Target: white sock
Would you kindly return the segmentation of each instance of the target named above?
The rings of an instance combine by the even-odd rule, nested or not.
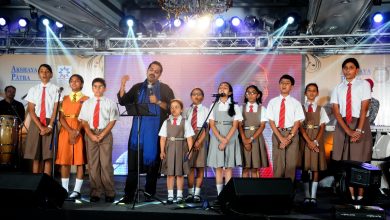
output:
[[[216,184],[217,192],[218,196],[220,194],[223,188],[223,184]]]
[[[357,196],[357,199],[358,201],[363,199],[363,196]]]
[[[311,197],[312,198],[316,199],[317,188],[318,186],[318,182],[312,182]]]
[[[177,190],[177,198],[181,197],[182,199],[183,197],[183,190]]]
[[[197,188],[196,186],[195,191],[195,195],[199,196],[200,194],[201,188]]]
[[[310,192],[309,188],[310,188],[309,182],[304,182],[304,186],[305,198],[310,198]]]
[[[188,191],[188,195],[193,195],[194,193],[194,188],[189,188]]]
[[[76,180],[74,190],[75,192],[79,192],[80,194],[81,190],[80,192],[83,181],[83,179],[77,179],[76,177]]]
[[[62,186],[65,190],[66,188],[67,193],[69,190],[68,188],[69,184],[69,178],[61,178]]]
[[[173,190],[168,190],[168,198],[173,198],[174,197],[173,192]]]

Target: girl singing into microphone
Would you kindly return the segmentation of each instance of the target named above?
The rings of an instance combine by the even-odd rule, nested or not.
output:
[[[210,115],[209,122],[212,133],[209,150],[207,166],[215,168],[217,193],[219,194],[223,188],[223,176],[225,173],[225,184],[232,178],[232,168],[242,165],[240,146],[238,138],[238,132],[237,130],[239,122],[243,120],[239,106],[234,103],[232,86],[227,82],[221,82],[218,88],[218,93],[223,94],[215,105]]]

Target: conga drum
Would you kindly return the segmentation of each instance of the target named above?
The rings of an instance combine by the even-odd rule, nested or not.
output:
[[[18,142],[18,122],[17,117],[10,115],[0,115],[0,165],[15,165],[16,153]]]

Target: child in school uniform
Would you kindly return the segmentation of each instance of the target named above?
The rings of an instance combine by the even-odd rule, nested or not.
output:
[[[368,116],[368,112],[371,96],[371,91],[369,83],[367,81],[356,78],[359,71],[360,66],[358,62],[355,58],[347,58],[342,64],[342,71],[345,78],[341,83],[336,86],[332,93],[330,103],[332,103],[332,109],[337,121],[334,134],[332,158],[337,161],[344,160],[350,160],[362,162],[367,162],[371,160],[372,150],[372,139]],[[363,198],[364,190],[363,188],[358,188],[357,196],[355,193],[355,189],[353,187],[349,187],[352,200],[358,200],[360,203]]]
[[[29,89],[29,90],[25,99],[28,101],[28,111],[32,121],[30,124],[26,139],[26,146],[24,154],[24,159],[33,159],[33,173],[37,173],[41,172],[41,162],[43,161],[43,172],[51,176],[52,169],[53,147],[52,145],[50,148],[54,121],[56,116],[55,110],[57,109],[58,101],[59,91],[59,87],[51,83],[50,81],[53,76],[53,74],[51,66],[47,64],[42,64],[38,69],[38,73],[41,83]]]
[[[173,204],[174,194],[173,196],[174,181],[176,176],[177,194],[176,200],[178,204],[183,203],[184,175],[189,173],[189,164],[184,159],[189,151],[189,149],[193,144],[192,136],[195,134],[189,122],[181,116],[183,109],[183,102],[177,99],[173,99],[170,103],[170,110],[171,114],[168,119],[164,121],[159,133],[160,139],[160,157],[162,161],[161,172],[167,176],[167,185],[168,195],[167,204]]]
[[[264,106],[262,106],[262,93],[256,85],[251,85],[246,88],[244,101],[246,105],[243,105],[241,110],[243,117],[243,121],[240,122],[239,126],[239,130],[241,137],[242,143],[243,165],[242,177],[246,178],[250,177],[255,178],[259,177],[258,169],[262,167],[268,167],[268,156],[264,138],[263,135],[263,131],[267,120],[266,115],[266,111]]]
[[[227,82],[221,82],[218,88],[218,93],[222,95],[216,103],[210,114],[209,123],[213,134],[210,139],[209,152],[207,161],[207,165],[215,169],[217,194],[219,195],[222,190],[224,185],[223,178],[225,174],[225,184],[232,178],[232,168],[242,165],[241,151],[238,136],[238,127],[239,121],[242,121],[242,114],[238,105],[235,104],[233,97],[233,87]]]
[[[285,177],[290,178],[294,183],[296,170],[299,154],[299,139],[297,134],[300,124],[305,118],[303,110],[300,102],[294,98],[290,96],[290,93],[293,88],[295,81],[293,77],[287,74],[280,77],[279,83],[280,95],[270,100],[267,109],[267,117],[273,133],[272,139],[273,149],[272,153],[274,177]]]
[[[202,132],[194,144],[194,148],[189,162],[190,168],[190,172],[187,176],[188,180],[188,195],[185,201],[188,202],[194,202],[196,203],[201,202],[200,191],[201,193],[201,187],[203,182],[204,170],[206,166],[208,136],[208,129],[207,127],[202,130]],[[191,122],[191,125],[195,133],[193,137],[194,142],[196,137],[200,131],[204,123],[209,112],[208,108],[202,105],[202,102],[204,98],[204,93],[202,89],[198,88],[194,88],[191,92],[191,96],[192,104],[190,108],[185,111],[185,116],[187,120]],[[196,181],[195,178],[195,170],[196,172]]]
[[[309,83],[305,89],[306,103],[302,106],[305,114],[305,119],[302,123],[299,129],[300,131],[300,148],[302,160],[302,178],[304,185],[304,190],[305,194],[304,205],[312,204],[316,206],[316,195],[319,178],[319,172],[326,170],[327,167],[325,155],[325,150],[323,136],[325,129],[325,124],[329,122],[329,119],[324,108],[316,104],[315,100],[319,93],[318,86],[316,83]],[[312,174],[312,181],[310,178],[310,171]],[[311,181],[311,188],[310,185],[310,181]]]
[[[81,121],[78,120],[78,118],[82,105],[89,97],[84,95],[81,91],[83,87],[84,81],[82,75],[74,74],[69,79],[69,85],[72,90],[69,95],[64,96],[62,103],[61,102],[60,117],[61,127],[58,140],[58,148],[56,160],[56,164],[61,165],[61,178],[62,186],[68,191],[71,164],[77,166],[75,187],[73,191],[68,197],[72,199],[81,199],[81,188],[83,181],[84,173],[83,166],[86,162],[86,155]]]
[[[104,92],[106,91],[106,84],[104,79],[100,78],[95,78],[92,82],[93,97],[86,100],[82,106],[79,116],[79,120],[82,120],[83,127],[86,133],[86,143],[88,166],[90,181],[90,202],[98,202],[102,193],[105,193],[105,202],[112,203],[115,197],[115,190],[113,177],[114,173],[112,162],[113,138],[111,131],[119,117],[119,113],[115,103],[104,96]]]

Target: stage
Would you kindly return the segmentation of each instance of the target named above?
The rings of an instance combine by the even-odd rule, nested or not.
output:
[[[292,209],[290,214],[268,214],[252,213],[248,214],[231,212],[227,214],[222,213],[218,208],[213,208],[213,203],[216,198],[215,180],[212,178],[207,179],[205,186],[202,190],[202,197],[205,198],[206,189],[211,208],[205,210],[201,207],[202,203],[198,204],[193,203],[180,205],[176,204],[170,205],[164,205],[157,201],[149,202],[144,202],[143,194],[140,197],[140,203],[136,203],[134,210],[131,205],[117,205],[114,203],[105,203],[104,196],[98,203],[89,203],[89,184],[88,177],[86,177],[82,188],[82,199],[75,202],[65,201],[61,209],[37,209],[18,207],[17,203],[11,208],[0,207],[2,218],[6,219],[20,219],[22,218],[63,220],[90,219],[98,220],[101,219],[107,219],[111,220],[118,219],[196,219],[246,219],[250,218],[263,219],[333,219],[333,206],[345,204],[341,198],[333,192],[333,188],[319,188],[317,196],[318,202],[317,207],[307,209],[302,206],[303,194],[301,184],[296,184],[296,192]],[[123,192],[126,176],[115,176],[115,185],[117,192],[115,199],[117,201],[123,196]],[[156,196],[165,202],[166,199],[166,179],[162,176],[158,181]],[[390,219],[389,206],[386,207],[386,219]],[[74,181],[71,180],[70,189],[73,188]],[[141,184],[143,184],[145,178],[141,176]],[[185,190],[184,195],[187,195]]]

